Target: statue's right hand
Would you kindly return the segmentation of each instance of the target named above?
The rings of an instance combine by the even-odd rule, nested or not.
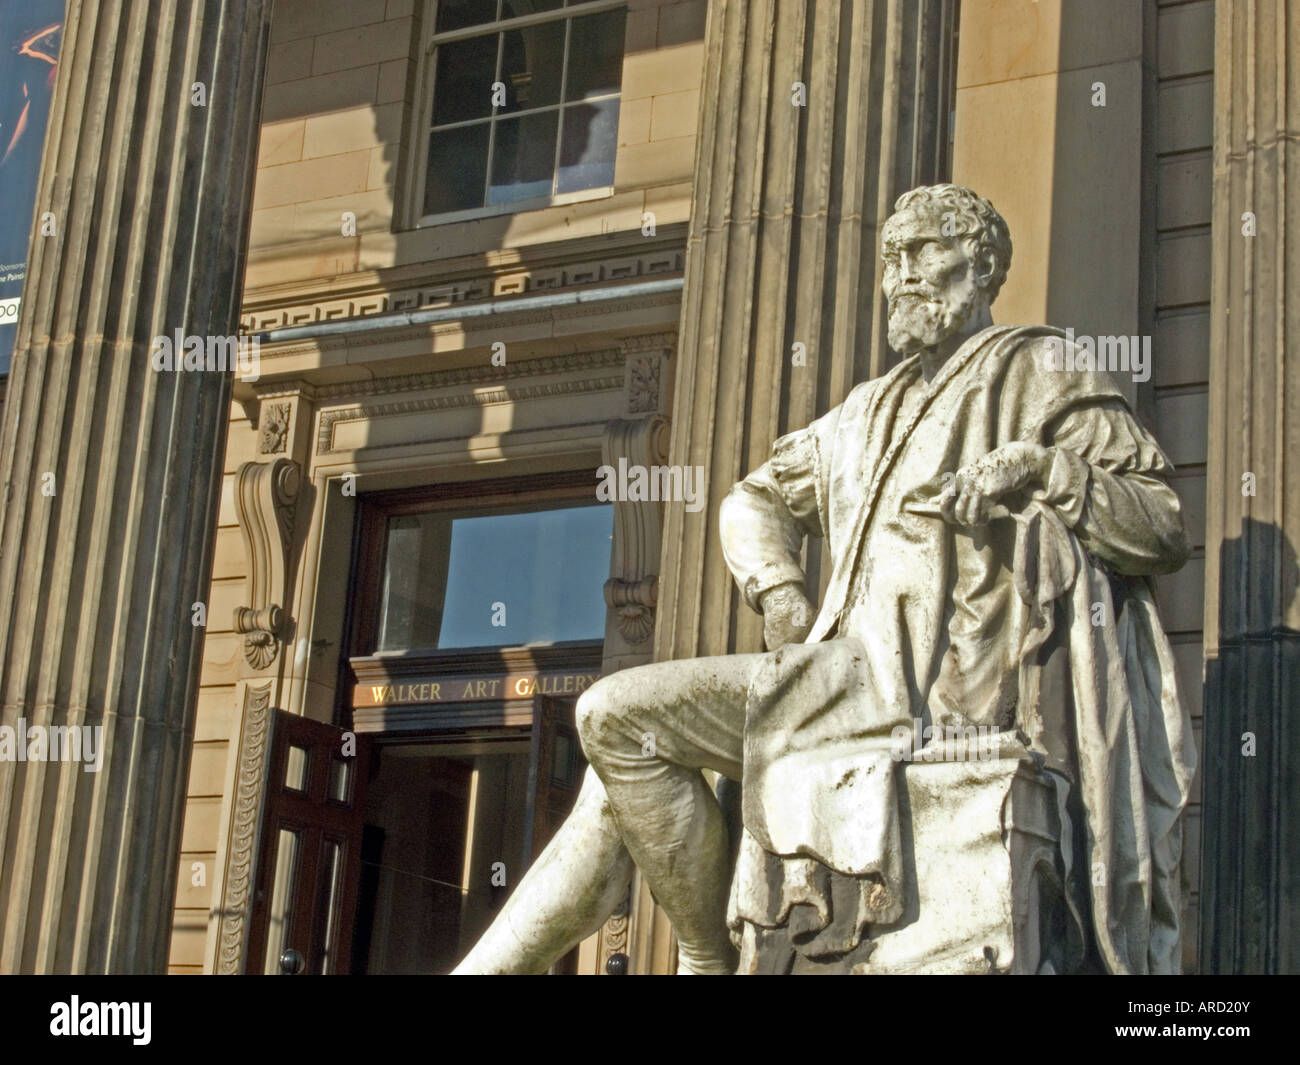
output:
[[[802,643],[811,629],[817,611],[797,584],[785,584],[768,590],[759,599],[764,618],[764,636],[767,649],[771,651],[791,643]]]

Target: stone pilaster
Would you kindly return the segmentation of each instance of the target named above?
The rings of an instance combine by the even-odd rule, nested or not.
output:
[[[773,439],[807,423],[839,402],[856,383],[887,370],[889,357],[879,288],[878,231],[898,195],[916,185],[940,180],[947,167],[955,2],[942,0],[713,0],[709,7],[698,149],[672,410],[671,463],[704,467],[708,504],[692,514],[679,503],[666,506],[655,647],[656,660],[761,649],[761,621],[740,602],[723,558],[717,527],[718,505],[734,483],[766,459]],[[668,922],[639,879],[632,901],[632,972],[671,972],[677,952]],[[812,558],[809,583],[816,584],[819,559]]]
[[[1300,309],[1295,272],[1300,255],[1300,96],[1293,44],[1300,33],[1300,3],[1295,0],[1217,0],[1216,15],[1212,310],[1205,637],[1206,679],[1204,714],[1201,967],[1209,972],[1293,972],[1300,968],[1300,920],[1293,902],[1300,890],[1300,508]]]
[[[679,504],[667,507],[660,578],[656,660],[760,648],[761,621],[741,603],[723,560],[717,529],[718,505],[733,483],[765,460],[775,437],[806,424],[843,399],[853,385],[888,368],[880,290],[877,231],[903,190],[938,179],[946,165],[950,56],[955,3],[937,0],[716,0],[709,7],[699,140],[672,416],[671,462],[705,468],[708,506],[690,514]]]
[[[0,761],[0,972],[161,972],[167,957],[203,631],[191,619],[208,586],[231,390],[230,372],[154,372],[150,340],[160,335],[230,336],[237,330],[269,20],[270,0],[69,0],[35,214],[52,213],[57,233],[34,240],[0,443],[4,495],[0,531],[0,695],[4,725],[102,727],[103,763],[93,774],[74,762]]]

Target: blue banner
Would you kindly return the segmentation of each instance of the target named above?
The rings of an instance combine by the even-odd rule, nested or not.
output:
[[[42,153],[64,19],[64,0],[0,0],[0,374],[8,374],[25,275],[29,236],[32,222]]]

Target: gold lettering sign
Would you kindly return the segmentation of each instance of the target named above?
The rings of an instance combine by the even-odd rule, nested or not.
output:
[[[527,699],[539,693],[546,695],[578,695],[600,678],[599,673],[583,672],[542,672],[544,673],[476,676],[436,681],[426,681],[357,685],[354,690],[353,706],[357,708],[438,703],[459,703],[496,700]]]

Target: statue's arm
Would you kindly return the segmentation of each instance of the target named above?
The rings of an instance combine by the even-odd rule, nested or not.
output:
[[[1150,575],[1175,571],[1185,563],[1190,550],[1178,497],[1166,479],[1174,469],[1152,437],[1137,422],[1121,402],[1113,401],[1077,408],[1065,415],[1049,434],[1042,499],[1052,504],[1076,533],[1084,547],[1119,574]]]
[[[806,521],[801,522],[786,500],[768,461],[732,488],[720,509],[720,536],[727,564],[751,609],[761,612],[760,599],[769,590],[791,584],[804,588],[805,574],[801,564],[801,550],[804,536],[812,531]]]
[[[818,500],[826,490],[818,484],[826,476],[822,456],[829,454],[831,435],[838,416],[838,408],[806,428],[778,439],[768,460],[731,489],[720,510],[720,536],[726,562],[749,606],[760,613],[775,600],[796,608],[806,603],[805,574],[800,561],[804,536],[823,536],[823,522]]]

